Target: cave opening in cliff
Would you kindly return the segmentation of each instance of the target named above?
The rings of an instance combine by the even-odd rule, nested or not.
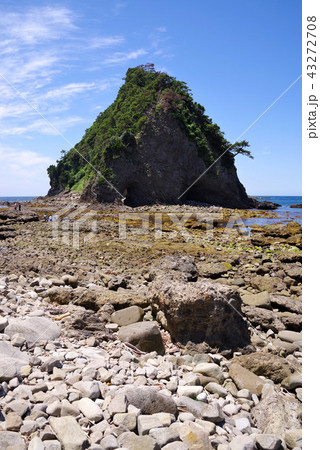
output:
[[[146,195],[144,187],[140,185],[142,184],[136,183],[132,183],[126,188],[124,204],[133,207],[140,206],[144,204]]]

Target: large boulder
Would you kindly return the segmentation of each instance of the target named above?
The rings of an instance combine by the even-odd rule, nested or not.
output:
[[[249,332],[246,322],[242,319],[241,304],[241,299],[238,293],[231,288],[208,280],[203,280],[191,283],[181,279],[173,277],[169,275],[159,275],[153,283],[151,300],[154,312],[163,325],[170,333],[173,340],[185,346],[190,341],[196,344],[200,344],[204,342],[212,348],[217,347],[221,349],[243,347],[249,343]]]
[[[265,384],[265,380],[264,380],[239,364],[237,363],[232,363],[229,368],[229,374],[235,383],[239,390],[243,389],[247,389],[253,394],[260,395],[262,391],[263,385]]]
[[[0,341],[0,382],[5,381],[9,381],[13,378],[19,376],[21,367],[27,365],[29,362],[29,358],[27,354],[14,347],[8,342]]]
[[[41,317],[31,317],[24,320],[16,318],[9,319],[9,325],[5,329],[5,334],[11,337],[15,334],[18,333],[24,336],[28,345],[31,346],[35,345],[39,341],[50,341],[54,340],[60,336],[60,327],[56,323],[49,319]]]
[[[245,315],[249,320],[252,325],[256,327],[260,325],[263,331],[267,331],[270,329],[275,332],[279,332],[281,330],[285,330],[285,326],[281,320],[278,314],[273,311],[258,307],[252,306],[244,306],[243,309]]]
[[[141,350],[146,352],[150,352],[155,351],[160,354],[163,355],[165,351],[164,346],[160,332],[156,324],[151,322],[140,322],[121,327],[118,333],[119,339],[123,342],[127,342],[134,345]]]
[[[263,433],[276,435],[280,438],[285,439],[286,431],[293,429],[301,430],[301,403],[291,394],[285,394],[279,391],[271,385],[267,383],[264,387],[262,391],[261,401],[253,408],[253,417],[257,426]]]
[[[116,311],[111,315],[111,321],[119,325],[120,326],[125,326],[141,321],[144,313],[143,309],[135,305]]]
[[[238,363],[242,366],[259,376],[264,376],[270,379],[276,383],[281,383],[282,380],[287,377],[290,376],[293,371],[290,365],[286,359],[278,356],[264,353],[260,352],[257,352],[246,355],[241,355],[233,360]]]

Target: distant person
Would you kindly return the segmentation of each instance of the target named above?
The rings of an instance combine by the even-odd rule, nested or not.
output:
[[[14,206],[14,210],[17,210],[17,204],[15,202]]]
[[[48,215],[44,214],[43,218],[46,223],[48,220],[47,216]]]
[[[21,204],[19,202],[18,207],[19,211],[21,211]]]

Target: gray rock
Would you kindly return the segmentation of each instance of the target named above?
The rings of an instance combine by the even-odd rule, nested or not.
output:
[[[29,359],[27,354],[18,350],[18,349],[14,347],[8,342],[0,341],[0,381],[10,381],[11,379],[19,376],[21,367],[25,366],[29,363]]]
[[[169,396],[159,393],[155,388],[147,386],[143,386],[133,387],[130,386],[122,388],[117,391],[126,395],[129,404],[132,405],[141,410],[141,413],[148,415],[156,413],[165,412],[176,415],[177,411],[177,406],[173,399]]]
[[[6,430],[11,431],[19,431],[21,426],[23,423],[21,416],[14,412],[9,412],[6,416],[5,424],[6,426]]]
[[[238,413],[240,408],[240,405],[236,405],[236,404],[231,403],[226,405],[222,408],[222,409],[224,413],[228,416],[230,416],[234,415]]]
[[[154,428],[161,428],[162,424],[159,418],[155,415],[139,415],[137,421],[137,426],[139,435],[144,435],[148,434],[151,429]]]
[[[257,307],[270,309],[271,308],[270,299],[270,294],[266,291],[264,291],[257,294],[246,294],[241,296],[243,303],[250,306],[255,306]]]
[[[41,366],[41,370],[46,372],[50,374],[51,373],[53,372],[54,368],[61,368],[62,366],[61,358],[59,357],[49,357],[49,358],[45,360]]]
[[[224,416],[221,409],[220,405],[216,401],[212,401],[209,405],[206,403],[200,401],[196,401],[188,397],[183,396],[176,399],[177,404],[178,406],[186,409],[190,412],[197,418],[207,420],[211,422],[219,422],[224,419]]]
[[[100,443],[103,450],[114,450],[120,447],[119,446],[117,439],[114,435],[110,434],[110,435],[105,436],[101,441]]]
[[[97,381],[80,381],[73,384],[74,388],[80,391],[83,397],[87,397],[91,399],[95,399],[100,397],[101,394],[99,384]]]
[[[163,449],[161,450],[188,450],[189,448],[186,444],[180,441],[175,441],[177,442],[170,443],[161,448]]]
[[[298,447],[302,448],[302,430],[301,428],[299,429],[294,429],[288,430],[285,434],[285,441],[288,447],[291,449]]]
[[[224,414],[223,416],[222,410],[218,402],[213,400],[207,407],[203,409],[202,413],[202,417],[203,419],[214,423],[219,422],[224,419]]]
[[[249,400],[251,400],[252,397],[250,391],[247,389],[242,389],[237,392],[237,397],[239,398],[243,398]]]
[[[65,284],[69,285],[74,288],[76,288],[78,285],[78,278],[76,276],[70,275],[65,275],[61,277],[61,279]]]
[[[179,434],[177,429],[164,427],[166,428],[154,428],[150,430],[149,435],[151,437],[156,440],[157,444],[162,448],[163,447],[167,444],[179,440]]]
[[[257,434],[256,436],[255,434],[257,448],[260,450],[279,450],[281,446],[282,442],[280,438],[279,439],[276,435],[270,434]]]
[[[139,436],[132,432],[124,432],[119,436],[118,441],[121,447],[130,450],[158,450],[158,445],[155,440],[149,436]]]
[[[195,398],[203,391],[203,387],[201,386],[194,386],[190,385],[192,386],[180,386],[178,387],[177,394],[183,396],[187,396],[191,398]]]
[[[28,436],[30,435],[38,429],[38,424],[36,421],[32,420],[25,420],[23,423],[23,424],[20,429],[20,433],[23,435],[27,435]]]
[[[179,381],[179,385],[182,386],[193,386],[200,385],[200,380],[199,376],[191,372],[189,372],[184,375],[183,376],[182,380]]]
[[[296,343],[291,343],[284,341],[280,339],[273,339],[271,340],[272,344],[272,347],[279,353],[283,356],[288,356],[286,355],[291,354],[300,349],[300,345]]]
[[[19,450],[26,450],[27,446],[26,447],[26,442],[18,433],[10,431],[1,431],[0,448],[0,450],[6,450],[10,449]]]
[[[300,373],[295,372],[284,379],[282,380],[281,385],[281,386],[290,391],[301,387],[302,385],[302,374]]]
[[[229,445],[230,445],[230,450],[255,450],[256,448],[255,444],[255,440],[253,437],[247,436],[235,436],[237,437],[233,438]]]
[[[44,450],[44,444],[40,438],[41,437],[36,436],[30,441],[29,445],[28,450]]]
[[[244,305],[243,310],[245,315],[249,320],[252,325],[256,327],[259,326],[265,331],[267,331],[270,329],[275,332],[279,332],[281,330],[285,330],[285,326],[280,319],[279,315],[274,312],[274,311],[263,308],[252,306]]]
[[[253,408],[252,413],[257,428],[258,428],[265,434],[273,434],[283,439],[285,438],[285,434],[288,429],[301,429],[301,403],[291,394],[286,394],[279,392],[270,384],[266,384],[263,389],[260,402]]]
[[[124,394],[119,393],[112,399],[108,407],[109,412],[112,416],[113,415],[120,413],[125,413],[127,412],[127,408],[128,402],[126,395]]]
[[[17,413],[18,414],[23,418],[29,410],[30,406],[29,402],[25,401],[27,400],[20,399],[16,399],[9,403],[5,406],[5,413],[12,411]]]
[[[26,341],[23,335],[19,333],[15,333],[11,338],[11,344],[16,347],[22,347],[23,345]]]
[[[243,433],[246,433],[251,434],[252,430],[251,429],[251,425],[247,417],[238,417],[240,418],[235,418],[235,425],[237,429]]]
[[[57,401],[54,401],[47,407],[46,412],[49,416],[53,416],[57,417],[61,415],[61,403],[59,400],[55,400]]]
[[[205,420],[197,419],[196,418],[195,423],[199,425],[209,433],[209,435],[211,435],[215,432],[216,428],[216,425],[213,423]]]
[[[200,275],[207,278],[217,279],[218,278],[222,275],[228,272],[228,269],[225,264],[221,263],[211,263],[201,262],[197,264],[197,265]]]
[[[248,389],[252,394],[261,395],[262,388],[265,383],[265,381],[260,378],[255,374],[236,363],[232,363],[229,368],[229,374],[239,389]]]
[[[274,295],[271,295],[271,303],[273,307],[273,308],[277,308],[281,310],[285,309],[289,311],[294,313],[301,314],[302,312],[302,303],[300,300],[292,299],[290,297]]]
[[[43,440],[44,446],[44,450],[61,450],[61,445],[59,441],[57,440],[45,440],[44,442]]]
[[[11,337],[15,334],[18,333],[24,336],[29,346],[29,347],[35,345],[39,340],[43,340],[50,341],[54,340],[60,336],[60,329],[58,325],[53,321],[46,318],[40,317],[32,317],[25,320],[20,319],[16,318],[9,319],[9,325],[5,329],[5,333]]]
[[[73,404],[71,404],[68,400],[64,399],[63,399],[61,403],[61,417],[66,416],[70,416],[77,417],[80,413],[79,409]]]
[[[293,343],[302,341],[302,333],[300,332],[291,331],[287,330],[284,330],[279,332],[278,337],[280,339],[287,342]]]
[[[194,450],[198,449],[205,450],[211,450],[212,448],[209,438],[209,433],[206,431],[199,425],[192,422],[185,422],[179,429],[179,436],[182,442],[186,444],[190,450]]]
[[[194,373],[199,373],[212,378],[216,379],[219,383],[223,383],[224,381],[224,376],[220,366],[214,363],[201,363],[197,365],[196,365],[193,370]]]
[[[127,413],[118,413],[113,416],[113,421],[114,425],[119,426],[123,426],[129,430],[130,431],[136,430],[135,429],[137,425],[137,417],[135,413],[129,412]]]
[[[141,350],[146,352],[150,352],[155,351],[160,354],[163,355],[165,351],[164,346],[160,332],[156,324],[152,322],[143,322],[139,323],[135,323],[124,327],[121,327],[118,333],[118,336],[121,341],[130,343],[134,345]]]
[[[125,326],[141,321],[144,313],[143,309],[135,305],[133,306],[116,311],[111,315],[111,319],[112,321],[120,326]]]
[[[97,422],[101,421],[103,418],[103,413],[101,409],[94,401],[89,398],[83,398],[78,401],[77,406],[79,409],[90,421]]]
[[[228,393],[228,391],[222,387],[222,386],[217,383],[213,382],[209,382],[205,387],[205,389],[209,392],[213,394],[215,393],[219,395],[219,397],[226,397]]]
[[[51,417],[49,423],[57,437],[64,449],[73,450],[82,450],[90,445],[86,433],[82,430],[80,426],[77,422],[74,417],[65,417],[57,418]]]

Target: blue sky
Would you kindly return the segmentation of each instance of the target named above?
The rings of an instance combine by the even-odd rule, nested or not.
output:
[[[297,0],[228,0],[203,0],[196,2],[189,0],[107,0],[50,2],[40,1],[2,1],[0,7],[0,36],[1,74],[7,82],[0,77],[0,195],[45,195],[49,187],[46,168],[58,159],[62,149],[68,150],[71,146],[31,108],[30,103],[73,145],[78,142],[99,113],[108,107],[114,99],[127,69],[148,62],[153,62],[158,70],[165,71],[188,84],[195,99],[206,108],[206,112],[224,131],[227,139],[232,142],[301,74],[301,2]],[[241,138],[249,141],[254,160],[239,156],[235,159],[239,177],[250,195],[301,195],[301,79]],[[18,95],[17,90],[25,97],[29,104]]]

